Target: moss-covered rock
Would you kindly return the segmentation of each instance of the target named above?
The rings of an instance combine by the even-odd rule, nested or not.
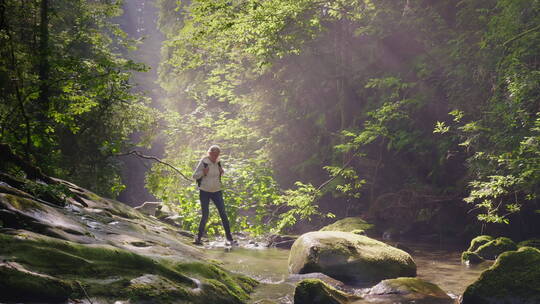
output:
[[[0,254],[7,265],[15,263],[22,266],[18,269],[10,268],[0,268],[1,273],[9,272],[9,276],[2,275],[0,282],[3,288],[14,291],[10,294],[0,293],[0,301],[26,301],[30,295],[37,299],[50,297],[50,302],[67,298],[83,298],[82,289],[92,297],[101,297],[109,299],[126,299],[137,300],[152,299],[153,303],[185,302],[194,303],[244,303],[257,282],[246,277],[229,273],[217,266],[200,262],[185,263],[164,259],[155,259],[108,245],[84,245],[48,237],[27,231],[17,230],[8,234],[0,232]],[[38,284],[52,287],[48,289],[33,287]]]
[[[418,278],[397,278],[393,279],[383,280],[375,286],[371,288],[368,294],[380,296],[383,295],[398,295],[404,301],[424,302],[435,303],[453,303],[453,299],[448,296],[441,288],[434,284]]]
[[[531,240],[526,240],[521,242],[517,244],[518,248],[525,247],[532,247],[538,249],[540,249],[540,239],[529,239]]]
[[[74,292],[74,286],[68,282],[56,278],[51,276],[38,273],[27,270],[18,263],[11,262],[9,263],[0,263],[0,300],[6,301],[27,302],[62,302],[68,299],[70,295]]]
[[[504,237],[499,237],[480,246],[475,252],[481,257],[485,259],[493,260],[497,258],[501,254],[507,251],[517,250],[517,246],[511,239]]]
[[[0,193],[0,219],[4,222],[7,227],[27,229],[51,236],[61,237],[62,234],[70,234],[79,238],[84,238],[90,234],[86,228],[76,221],[64,215],[61,209],[44,204],[34,199],[6,193]]]
[[[471,240],[469,248],[466,250],[470,252],[475,252],[479,247],[493,240],[494,239],[492,236],[486,235],[481,235],[476,237]]]
[[[31,301],[48,302],[83,299],[88,295],[102,302],[163,303],[245,303],[257,282],[247,277],[231,273],[215,265],[205,262],[201,251],[190,245],[192,237],[187,238],[175,228],[143,214],[119,202],[101,197],[87,190],[62,180],[55,180],[54,188],[43,184],[44,189],[68,188],[73,196],[67,197],[64,205],[47,200],[55,198],[39,196],[20,187],[28,184],[24,181],[13,182],[0,173],[0,220],[3,226],[0,235],[0,302],[26,302]]]
[[[294,304],[345,304],[361,298],[350,294],[349,295],[338,290],[317,279],[306,279],[299,282],[296,287],[294,294]]]
[[[507,303],[528,303],[526,304],[540,303],[540,250],[530,247],[524,247],[516,251],[509,251],[500,255],[492,266],[481,274],[480,278],[466,289],[462,298],[462,304],[484,304]]]
[[[376,240],[363,236],[345,232],[331,231],[318,231],[304,234],[297,239],[291,249],[288,262],[289,272],[303,274],[303,273],[320,272],[339,280],[350,283],[367,282],[375,282],[383,279],[416,275],[416,265],[410,255],[403,251]]]
[[[474,252],[466,251],[464,252],[463,252],[461,256],[461,260],[463,263],[474,264],[478,264],[484,262],[485,260],[476,253]]]
[[[374,225],[368,223],[359,217],[348,217],[339,220],[335,222],[320,229],[319,231],[335,231],[352,232],[358,234],[363,234],[374,227]],[[362,232],[359,231],[364,231]]]
[[[497,258],[497,256],[504,252],[516,250],[517,248],[516,244],[510,239],[505,237],[501,237],[494,239],[493,237],[486,235],[482,235],[477,237],[472,240],[468,250],[462,253],[462,262],[474,264],[479,263],[485,260],[493,260]]]

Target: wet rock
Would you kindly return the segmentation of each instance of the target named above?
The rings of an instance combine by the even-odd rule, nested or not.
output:
[[[168,224],[172,226],[179,227],[179,228],[182,227],[182,217],[179,215],[170,215],[159,219],[161,221]]]
[[[214,265],[206,263],[200,250],[188,244],[184,237],[170,227],[119,202],[101,197],[89,191],[63,181],[57,181],[70,189],[83,203],[68,199],[65,207],[52,205],[28,193],[12,187],[5,182],[0,185],[0,257],[0,302],[42,302],[53,303],[59,301],[85,299],[85,292],[93,299],[98,298],[111,303],[119,299],[128,302],[170,303],[171,299],[184,303],[244,303],[257,282],[246,277],[228,272]],[[152,294],[157,295],[150,300],[147,295]]]
[[[133,208],[136,210],[147,215],[156,216],[156,211],[159,209],[161,209],[162,202],[145,202],[139,206]]]
[[[64,241],[23,230],[4,230],[0,234],[0,255],[4,260],[0,272],[0,285],[14,291],[8,294],[0,292],[0,301],[26,301],[30,295],[36,299],[52,302],[81,297],[81,287],[92,297],[138,301],[151,299],[152,303],[169,303],[171,299],[191,303],[240,303],[248,299],[248,294],[258,282],[243,276],[232,274],[216,266],[202,262],[180,262],[176,260],[162,258],[156,259],[108,245],[85,245]],[[26,271],[14,270],[4,265],[12,265],[16,262]],[[44,288],[33,287],[35,282]]]
[[[268,239],[266,246],[267,247],[272,247],[286,249],[290,249],[294,242],[298,237],[299,236],[291,235],[271,235]]]
[[[462,253],[461,258],[462,261],[467,264],[478,264],[484,262],[485,260],[476,253],[474,252],[466,251]]]
[[[178,286],[175,282],[158,275],[150,274],[145,274],[129,281],[129,285],[126,289],[126,293],[130,294],[131,297],[142,300],[149,300],[153,302],[166,302],[170,299],[177,298],[185,298],[188,293],[189,289],[184,286]]]
[[[70,240],[87,241],[87,236],[91,236],[88,230],[80,223],[65,215],[62,209],[56,207],[52,207],[30,198],[4,193],[0,193],[0,218],[6,227],[15,228],[20,228],[32,230],[48,235]]]
[[[356,296],[347,294],[336,289],[317,279],[305,279],[297,284],[294,294],[294,304],[345,304],[362,298]]]
[[[410,255],[403,251],[376,240],[367,237],[345,232],[331,231],[319,231],[304,234],[296,240],[291,249],[288,262],[290,273],[296,273],[300,274],[314,272],[321,272],[334,278],[347,283],[374,282],[390,278],[416,275],[416,265]]]
[[[308,273],[306,274],[295,274],[289,275],[289,276],[286,281],[289,282],[296,282],[307,279],[318,279],[331,286],[338,289],[341,289],[345,287],[344,283],[340,281],[330,277],[322,273]]]
[[[135,242],[130,242],[130,245],[137,247],[147,247],[152,246],[152,245],[146,242],[142,241],[133,241]]]
[[[68,299],[74,290],[74,286],[66,282],[54,277],[30,271],[26,269],[20,264],[13,262],[7,263],[0,263],[0,301],[31,302],[46,302],[50,303],[63,302]]]
[[[510,303],[520,303],[527,304],[540,303],[540,250],[530,247],[524,247],[516,251],[509,251],[501,254],[490,268],[482,273],[479,279],[467,288],[464,293],[461,302],[463,304],[487,304]]]
[[[368,223],[359,217],[348,217],[339,220],[335,222],[320,229],[319,231],[337,231],[350,232],[358,234],[363,234],[374,227],[374,225]]]
[[[183,230],[179,230],[178,233],[180,235],[190,238],[194,238],[195,236],[194,234],[188,231]]]
[[[396,301],[396,297],[400,299],[396,302],[411,302],[417,303],[448,304],[455,302],[445,292],[436,285],[418,278],[397,278],[395,279],[390,279],[382,281],[370,289],[368,293],[371,297],[381,300],[384,298],[379,296],[390,296],[393,298],[392,303]]]

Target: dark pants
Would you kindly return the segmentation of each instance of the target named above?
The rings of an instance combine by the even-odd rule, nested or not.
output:
[[[209,214],[209,204],[210,198],[217,208],[222,221],[223,226],[225,231],[227,240],[232,240],[232,236],[230,230],[229,222],[225,210],[223,196],[222,191],[214,192],[207,192],[200,189],[200,199],[202,214],[201,220],[199,226],[198,236],[199,240],[203,235],[208,218]]]

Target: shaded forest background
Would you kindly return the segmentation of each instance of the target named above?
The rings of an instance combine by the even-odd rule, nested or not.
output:
[[[258,234],[274,231],[297,232],[315,228],[338,217],[359,216],[392,233],[427,238],[467,238],[482,232],[522,239],[539,235],[540,129],[540,0],[381,0],[269,0],[143,1],[158,14],[159,43],[154,33],[141,42],[142,35],[126,34],[124,10],[131,1],[0,0],[0,142],[53,176],[67,179],[104,195],[117,196],[126,187],[120,173],[131,168],[122,155],[135,149],[149,149],[187,175],[210,144],[219,144],[223,150],[227,207],[235,229]],[[146,186],[154,196],[179,212],[187,229],[194,229],[199,218],[195,185],[164,164],[154,164],[146,176]],[[148,65],[134,61],[153,55],[132,55],[137,45],[161,43],[161,58],[154,54]],[[211,219],[209,232],[219,231],[218,218]],[[2,164],[4,170],[17,173],[17,167]]]

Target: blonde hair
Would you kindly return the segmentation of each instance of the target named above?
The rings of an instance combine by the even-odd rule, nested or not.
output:
[[[220,147],[216,145],[211,145],[213,146],[210,146],[207,152],[208,153],[213,152],[211,151],[215,151],[217,150],[218,152],[222,152],[221,151]]]

